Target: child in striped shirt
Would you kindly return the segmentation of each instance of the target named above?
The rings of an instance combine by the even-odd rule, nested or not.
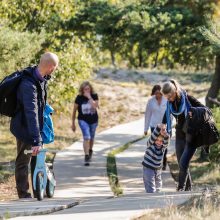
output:
[[[166,131],[166,129],[164,125],[157,125],[157,127],[155,128],[147,142],[147,148],[145,152],[144,159],[142,163],[143,167],[143,178],[146,192],[149,193],[159,192],[161,190],[162,186],[161,170],[163,162],[163,157],[165,150],[167,147],[169,143],[169,135]]]

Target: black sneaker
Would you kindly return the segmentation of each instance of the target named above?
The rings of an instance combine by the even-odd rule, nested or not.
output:
[[[30,193],[24,193],[26,194],[19,195],[19,199],[32,199],[32,197]]]
[[[89,151],[89,159],[91,160],[92,159],[93,151],[91,148]]]
[[[87,166],[91,165],[89,163],[90,159],[89,155],[85,155],[84,165]]]

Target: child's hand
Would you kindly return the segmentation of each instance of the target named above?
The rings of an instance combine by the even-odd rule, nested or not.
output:
[[[169,137],[169,135],[166,131],[163,135],[165,137]]]
[[[156,125],[162,130],[162,129],[166,129],[166,125],[164,124],[160,124]]]
[[[163,126],[162,125],[161,130],[160,132],[162,136],[167,136],[168,134],[167,133],[166,128],[167,127]]]

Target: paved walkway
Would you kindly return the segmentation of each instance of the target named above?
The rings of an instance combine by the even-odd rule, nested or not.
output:
[[[55,161],[54,168],[57,181],[57,186],[54,200],[46,199],[42,202],[37,202],[35,198],[25,202],[21,200],[17,200],[8,202],[0,202],[0,216],[14,216],[36,214],[36,213],[41,214],[54,210],[60,210],[67,207],[72,206],[78,202],[85,201],[92,198],[99,199],[114,197],[109,186],[108,179],[106,173],[106,156],[109,151],[139,137],[143,134],[143,119],[141,119],[130,123],[117,126],[101,133],[97,135],[96,142],[94,148],[95,150],[93,160],[90,167],[85,167],[83,164],[83,153],[82,142],[75,142],[73,145],[57,154]]]
[[[55,197],[68,197],[78,199],[90,199],[95,197],[104,198],[112,197],[113,195],[109,186],[108,178],[106,174],[106,157],[108,152],[112,149],[123,145],[128,142],[137,138],[143,135],[143,124],[144,122],[142,118],[141,120],[135,121],[131,123],[120,125],[103,132],[97,135],[94,147],[93,161],[90,165],[90,167],[85,167],[83,164],[84,161],[83,154],[82,142],[77,142],[62,152],[58,153],[55,160],[54,168],[58,186],[56,192]]]
[[[192,195],[189,193],[175,193],[175,185],[170,175],[168,169],[164,174],[164,192],[155,194],[145,194],[142,181],[142,172],[141,162],[144,152],[146,143],[146,139],[133,144],[129,149],[117,156],[117,164],[120,182],[124,190],[124,195],[118,198],[114,198],[109,186],[108,179],[106,175],[106,156],[109,151],[141,136],[143,132],[143,119],[137,121],[115,127],[99,134],[96,140],[94,157],[90,167],[83,167],[83,156],[82,143],[78,142],[58,154],[55,161],[55,173],[58,185],[56,191],[55,200],[65,197],[74,202],[80,201],[80,204],[72,208],[57,212],[51,215],[23,217],[16,218],[17,220],[22,219],[30,220],[39,219],[59,219],[63,218],[67,219],[94,220],[102,220],[107,219],[120,220],[129,219],[134,216],[138,216],[147,210],[157,208],[164,208],[174,204],[176,205],[184,202]],[[50,202],[46,201],[49,206],[52,201]]]
[[[145,194],[145,191],[143,183],[142,165],[141,164],[146,147],[147,138],[137,142],[131,146],[125,151],[117,155],[116,159],[117,163],[117,167],[119,179],[120,179],[120,183],[122,186],[124,195],[130,195],[136,193],[141,194]],[[163,184],[163,188],[162,192],[175,192],[175,190],[176,186],[172,177],[170,173],[169,167],[167,167],[167,170],[162,173]],[[174,153],[174,140],[172,137],[171,143],[168,150],[170,155]]]

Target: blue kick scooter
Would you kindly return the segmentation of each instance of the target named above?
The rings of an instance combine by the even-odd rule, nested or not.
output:
[[[46,149],[40,149],[39,152],[36,157],[36,165],[33,176],[33,186],[34,190],[36,193],[37,198],[39,201],[43,200],[45,194],[45,192],[48,198],[52,198],[54,195],[55,188],[56,184],[56,182],[53,170],[53,165],[45,162],[46,156],[46,152],[56,153],[58,151],[54,151]],[[32,153],[32,150],[25,150],[24,153],[27,154]]]

